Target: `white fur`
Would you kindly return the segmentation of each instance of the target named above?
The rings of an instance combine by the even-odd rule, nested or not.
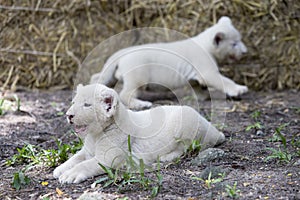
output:
[[[84,145],[82,149],[67,161],[55,169],[53,173],[54,178],[59,178],[60,183],[78,183],[85,180],[90,177],[105,173],[98,164],[98,162],[108,167],[118,168],[123,164],[125,159],[129,155],[127,143],[128,135],[131,135],[131,142],[132,154],[135,160],[143,159],[146,164],[156,163],[158,156],[162,162],[169,161],[183,154],[185,150],[191,143],[195,139],[201,140],[202,148],[204,149],[225,141],[225,136],[214,127],[209,122],[190,107],[186,106],[161,106],[149,110],[136,112],[126,109],[124,105],[120,102],[117,94],[114,90],[99,84],[94,84],[85,86],[79,85],[72,105],[67,112],[69,122],[73,124],[78,134],[84,137]]]
[[[219,72],[215,59],[222,60],[222,59],[237,60],[248,50],[241,40],[241,35],[232,24],[230,18],[226,17],[221,17],[218,23],[196,36],[192,38],[180,41],[168,43],[159,43],[136,46],[123,49],[117,52],[110,57],[105,64],[101,72],[92,76],[91,83],[100,83],[105,85],[109,85],[113,79],[123,80],[123,88],[120,93],[120,97],[123,103],[131,108],[136,109],[151,107],[151,103],[137,99],[137,89],[149,83],[154,83],[162,85],[170,89],[173,89],[187,85],[189,80],[196,80],[201,84],[221,91],[231,96],[237,96],[248,91],[247,86],[238,85],[233,81],[221,75]]]

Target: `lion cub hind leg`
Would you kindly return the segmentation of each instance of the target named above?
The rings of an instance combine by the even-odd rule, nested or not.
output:
[[[222,143],[225,141],[225,137],[223,133],[219,131],[209,122],[203,117],[200,114],[199,117],[199,124],[200,124],[198,132],[197,138],[201,140],[202,148],[203,149],[209,148]]]
[[[176,152],[176,150],[167,154],[163,155],[160,156],[160,161],[163,162],[171,161],[181,156],[184,151],[184,148],[180,149],[182,150],[177,150]]]
[[[139,86],[139,84],[131,83],[130,84],[131,80],[125,80],[124,83],[122,91],[120,93],[120,98],[121,100],[128,108],[136,110],[140,110],[146,108],[150,108],[152,105],[152,103],[147,101],[140,100],[136,98]]]

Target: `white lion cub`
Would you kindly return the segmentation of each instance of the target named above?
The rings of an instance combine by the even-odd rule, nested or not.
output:
[[[238,85],[233,81],[221,75],[216,64],[215,59],[221,60],[225,59],[234,60],[238,60],[248,50],[241,40],[241,35],[232,24],[230,18],[226,17],[221,17],[217,23],[198,35],[189,39],[167,43],[156,43],[130,47],[118,51],[109,58],[105,64],[101,72],[92,76],[91,83],[100,83],[109,86],[116,80],[123,80],[123,88],[120,94],[120,98],[123,103],[130,108],[138,109],[151,107],[151,102],[143,101],[137,99],[137,89],[147,84],[155,83],[170,89],[174,89],[186,85],[191,80],[195,80],[201,84],[221,91],[231,96],[236,96],[244,93],[248,91],[247,86]]]
[[[162,162],[171,160],[183,154],[185,149],[196,139],[200,140],[203,148],[206,148],[224,142],[225,136],[220,132],[198,113],[190,107],[184,106],[163,106],[144,111],[134,112],[125,108],[125,106],[121,103],[117,94],[114,90],[99,84],[94,84],[85,86],[79,85],[77,88],[77,93],[73,100],[73,103],[67,112],[67,116],[70,123],[74,125],[75,130],[80,136],[84,137],[84,145],[82,149],[67,161],[55,169],[53,173],[54,178],[59,178],[60,183],[78,183],[85,180],[90,177],[105,173],[98,164],[100,163],[108,167],[119,168],[129,154],[127,145],[128,139],[128,135],[131,135],[131,149],[133,157],[136,161],[142,158],[146,165],[153,163],[159,158]]]

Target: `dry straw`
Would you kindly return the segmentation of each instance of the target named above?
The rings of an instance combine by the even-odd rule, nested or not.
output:
[[[230,16],[234,24],[241,32],[249,51],[248,55],[238,63],[232,64],[222,63],[221,72],[233,78],[238,82],[247,84],[253,89],[267,89],[300,88],[300,1],[294,0],[180,0],[149,0],[145,1],[133,0],[99,0],[95,1],[89,0],[26,0],[20,1],[14,0],[0,1],[0,85],[2,89],[30,88],[54,89],[69,88],[73,86],[73,80],[79,65],[90,51],[103,40],[117,33],[137,27],[164,27],[179,31],[190,36],[194,36],[216,22],[220,16],[225,15]]]

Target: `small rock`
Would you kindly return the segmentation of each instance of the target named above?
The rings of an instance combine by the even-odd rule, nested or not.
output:
[[[101,194],[100,194],[96,192],[85,192],[85,193],[81,195],[78,199],[81,200],[100,200],[102,199]]]
[[[192,160],[191,163],[194,165],[200,165],[206,163],[207,163],[216,159],[219,158],[223,157],[225,153],[223,150],[216,148],[209,148],[199,153],[197,157]]]
[[[96,192],[90,192],[86,191],[77,199],[80,200],[104,200],[104,199],[106,200],[117,199],[121,197],[120,195],[116,195],[107,193],[104,193],[100,191],[101,192],[94,191]]]
[[[262,130],[258,130],[256,133],[257,136],[265,136],[265,134]]]

